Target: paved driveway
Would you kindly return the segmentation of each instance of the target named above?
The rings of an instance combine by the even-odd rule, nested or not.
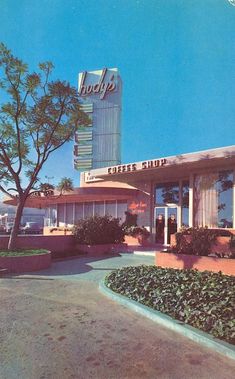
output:
[[[117,257],[98,259],[82,258],[53,263],[51,269],[31,274],[0,279],[0,296],[1,300],[0,321],[0,379],[65,379],[69,378],[82,379],[94,378],[99,379],[136,379],[140,378],[163,379],[234,379],[235,366],[234,362],[194,343],[113,302],[98,292],[97,282],[111,270],[123,266],[142,264],[153,264],[153,258],[134,256],[126,254]]]

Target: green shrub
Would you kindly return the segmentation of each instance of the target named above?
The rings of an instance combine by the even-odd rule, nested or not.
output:
[[[234,313],[235,305],[235,277],[223,275],[222,273],[212,273],[207,271],[201,272],[194,270],[183,270],[169,269],[152,266],[138,266],[136,267],[127,267],[111,272],[105,279],[105,283],[110,289],[127,297],[168,315],[172,317],[213,335],[230,343],[235,344],[235,317]]]
[[[216,237],[219,235],[219,231],[202,227],[196,227],[192,228],[182,229],[180,232],[176,233],[176,247],[174,248],[174,252],[179,253],[185,254],[189,254],[203,256],[207,256],[211,252],[211,248],[212,244],[216,241]]]
[[[75,237],[78,244],[94,245],[99,244],[107,244],[120,243],[124,241],[124,231],[119,223],[119,219],[108,216],[95,216],[79,221],[78,223],[73,229],[73,233]]]
[[[128,235],[133,237],[142,236],[147,239],[150,235],[150,233],[146,228],[142,226],[143,227],[137,226],[131,226],[129,227],[124,229],[126,235]]]

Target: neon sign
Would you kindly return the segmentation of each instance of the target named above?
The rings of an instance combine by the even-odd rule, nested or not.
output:
[[[85,96],[97,94],[100,94],[100,99],[103,100],[107,92],[113,92],[116,88],[116,84],[114,80],[114,75],[113,73],[109,79],[109,82],[104,82],[107,71],[107,68],[103,68],[101,76],[99,82],[95,84],[85,84],[87,73],[86,71],[82,73],[82,76],[80,85],[79,90],[78,92],[80,96]]]

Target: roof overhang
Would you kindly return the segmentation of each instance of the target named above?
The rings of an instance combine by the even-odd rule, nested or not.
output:
[[[139,191],[135,189],[120,188],[106,187],[87,187],[85,188],[77,188],[72,191],[62,194],[57,194],[50,196],[29,196],[26,202],[25,206],[28,207],[37,208],[41,209],[53,204],[72,203],[86,202],[93,201],[104,201],[127,200],[133,198]],[[17,198],[14,199],[10,198],[5,198],[3,202],[8,205],[17,205]]]
[[[160,179],[169,179],[181,176],[187,176],[192,172],[209,169],[217,169],[232,166],[230,167],[235,167],[235,145],[226,147],[208,150],[198,152],[158,158],[150,160],[142,161],[96,169],[84,173],[86,183],[98,182],[100,180],[110,181],[125,182],[129,184],[143,180],[148,180],[151,178],[155,180]]]

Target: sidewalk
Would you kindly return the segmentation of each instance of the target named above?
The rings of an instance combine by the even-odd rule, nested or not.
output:
[[[54,263],[51,269],[28,275],[22,275],[0,280],[1,309],[0,314],[1,335],[0,356],[1,364],[0,379],[90,379],[200,379],[233,379],[235,367],[234,362],[200,346],[177,334],[157,325],[151,321],[128,310],[103,296],[98,290],[98,281],[112,269],[124,266],[140,264],[153,264],[153,258],[124,254],[118,257],[102,259],[83,258]]]

